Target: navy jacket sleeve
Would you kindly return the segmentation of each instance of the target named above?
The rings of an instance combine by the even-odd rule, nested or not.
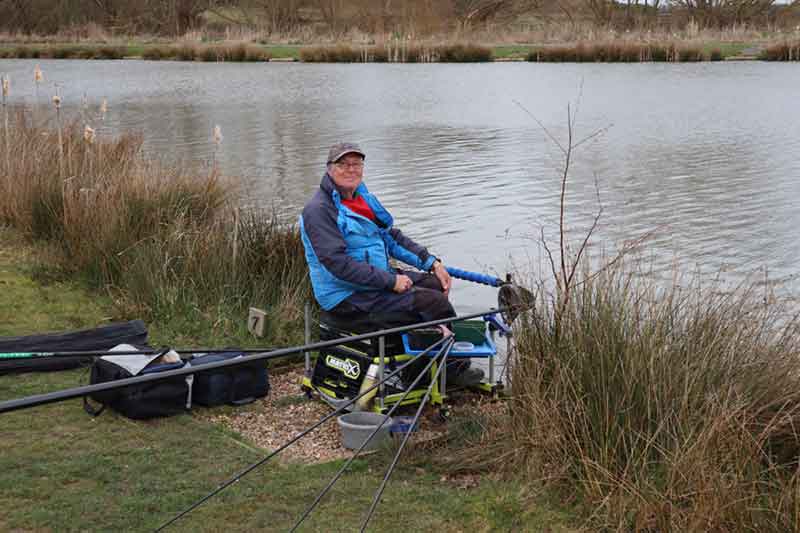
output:
[[[346,244],[337,224],[335,212],[324,209],[314,209],[307,206],[303,211],[303,223],[307,236],[320,263],[335,277],[347,282],[381,289],[392,290],[395,283],[395,274],[383,270],[353,258],[346,253]]]

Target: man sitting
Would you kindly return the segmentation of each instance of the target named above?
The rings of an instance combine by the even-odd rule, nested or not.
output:
[[[323,310],[337,317],[370,316],[380,326],[387,327],[410,324],[455,316],[454,310],[448,299],[451,279],[442,262],[395,227],[393,218],[362,181],[365,155],[359,146],[353,143],[340,143],[331,147],[328,154],[327,167],[319,188],[304,208],[300,220],[300,228],[315,298]],[[390,257],[423,271],[409,271],[392,268]]]

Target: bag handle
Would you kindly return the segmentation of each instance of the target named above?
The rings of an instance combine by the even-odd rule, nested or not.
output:
[[[83,396],[83,405],[84,411],[90,415],[90,416],[95,417],[99,416],[105,409],[107,405],[100,403],[100,408],[95,408],[90,404],[88,396]]]

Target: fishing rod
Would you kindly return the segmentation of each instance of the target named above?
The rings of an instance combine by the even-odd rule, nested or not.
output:
[[[493,308],[487,311],[452,317],[385,329],[373,332],[281,349],[257,353],[237,358],[205,364],[201,366],[192,366],[151,374],[136,376],[128,378],[41,394],[0,402],[0,414],[85,396],[98,392],[117,389],[130,385],[140,384],[246,364],[256,361],[274,359],[307,351],[314,351],[351,342],[355,342],[408,331],[430,327],[506,312],[508,309],[497,309]]]
[[[290,531],[290,533],[294,532],[311,513],[342,475],[378,432],[385,423],[385,421],[373,430],[349,459],[345,463],[334,476],[328,484],[318,494],[312,503],[294,525]],[[423,376],[427,374],[433,364],[438,358],[432,357],[425,367],[421,370],[412,383],[387,413],[387,417],[391,417],[397,408],[401,406],[406,398],[417,385]],[[441,359],[441,364],[437,370],[436,375],[432,380],[428,388],[430,391],[437,382],[440,373],[445,364],[447,355],[450,353],[454,343],[454,336],[450,335],[451,339],[444,348],[444,354]],[[414,424],[409,427],[413,428]]]
[[[180,354],[190,354],[205,353],[210,354],[234,352],[248,354],[257,354],[277,350],[273,347],[262,347],[246,349],[231,348],[227,349],[213,348],[174,348],[165,346],[161,348],[147,348],[140,350],[123,350],[115,352],[110,350],[45,351],[4,352],[0,352],[0,360],[8,359],[46,357],[53,358],[82,357],[101,357],[110,355],[117,356],[152,355],[171,349]],[[513,322],[513,314],[533,301],[533,297],[529,291],[513,283],[509,278],[505,280],[492,276],[453,267],[445,267],[449,274],[453,277],[467,281],[499,288],[498,301],[500,308],[508,308],[500,311],[508,323]]]
[[[298,434],[290,440],[269,454],[264,458],[250,465],[220,485],[216,489],[193,504],[157,528],[155,532],[160,532],[207,501],[226,488],[242,479],[246,475],[262,465],[296,442],[348,408],[360,399],[373,391],[388,380],[399,374],[418,359],[414,358],[406,362],[366,389],[344,403],[338,408]],[[419,356],[425,356],[442,344],[452,339],[453,335],[449,334],[436,341],[420,353]],[[419,372],[421,376],[425,372]]]
[[[180,354],[201,354],[236,353],[262,353],[277,349],[273,347],[264,347],[248,349],[230,348],[225,349],[217,348],[175,348],[166,346],[158,348],[147,348],[140,350],[122,350],[118,351],[108,350],[70,351],[36,352],[0,352],[0,360],[5,359],[36,357],[52,357],[56,358],[77,357],[129,356],[130,355],[153,355],[172,350]]]
[[[374,496],[369,511],[362,524],[360,532],[364,533],[369,522],[378,504],[390,477],[394,470],[401,454],[412,433],[411,429],[405,433],[401,443],[379,487]],[[432,389],[446,365],[447,358],[454,343],[451,343],[445,351],[442,357],[442,362],[425,394],[418,407],[410,427],[415,428],[423,410],[432,393]]]

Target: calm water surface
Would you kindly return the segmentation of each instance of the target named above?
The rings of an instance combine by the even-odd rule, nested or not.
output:
[[[455,266],[500,274],[515,266],[535,271],[545,268],[538,243],[541,230],[551,240],[557,232],[559,180],[564,161],[556,143],[567,144],[567,105],[576,116],[573,134],[576,141],[607,127],[602,134],[581,145],[573,156],[567,199],[569,223],[577,235],[590,224],[601,203],[603,210],[595,245],[612,250],[625,240],[655,231],[645,248],[657,271],[668,272],[676,260],[684,268],[723,273],[733,283],[752,270],[767,268],[770,277],[792,283],[800,256],[798,229],[800,222],[800,109],[797,105],[800,70],[797,65],[756,63],[601,65],[482,64],[478,65],[374,65],[216,64],[124,61],[40,61],[46,80],[39,93],[39,106],[47,108],[54,81],[60,84],[68,116],[83,115],[92,125],[100,125],[97,109],[104,96],[110,108],[100,134],[134,129],[144,132],[148,150],[169,157],[208,162],[212,156],[211,130],[218,123],[225,138],[217,156],[225,173],[240,177],[245,206],[273,206],[292,220],[320,182],[328,145],[343,139],[359,141],[367,152],[366,183],[393,212],[400,228]],[[0,60],[0,70],[11,75],[13,104],[35,105],[32,60]],[[459,312],[478,311],[494,301],[494,290],[460,282],[452,295]],[[81,109],[85,93],[89,108]]]

